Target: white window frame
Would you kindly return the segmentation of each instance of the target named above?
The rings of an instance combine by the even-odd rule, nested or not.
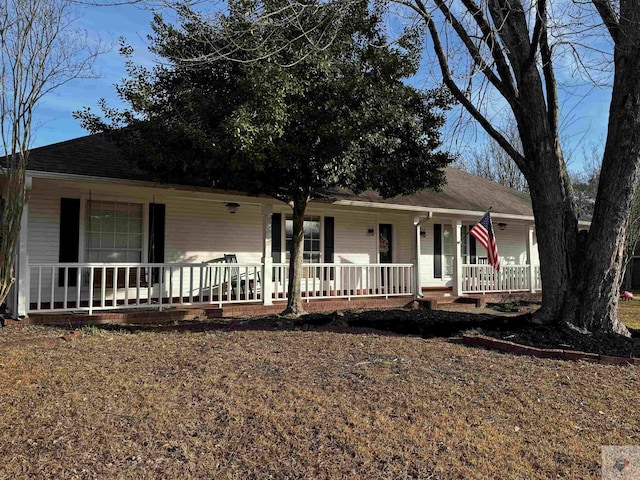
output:
[[[325,215],[311,215],[307,214],[305,217],[305,221],[315,218],[319,219],[319,250],[318,254],[319,261],[310,263],[323,263],[324,261],[324,223]],[[292,214],[284,214],[282,217],[282,246],[283,250],[281,253],[281,258],[284,258],[286,263],[290,262],[289,254],[289,250],[287,247],[287,242],[286,221],[292,221]],[[304,254],[304,238],[303,240],[303,256]],[[309,263],[305,261],[303,259],[303,263]]]
[[[79,263],[88,263],[86,239],[88,234],[87,229],[88,228],[86,220],[88,201],[98,201],[122,203],[132,203],[142,205],[142,244],[141,263],[147,263],[148,255],[148,234],[149,224],[148,213],[150,201],[132,197],[122,197],[110,195],[90,195],[85,194],[81,195],[79,235]],[[136,263],[134,262],[125,262],[128,263]]]

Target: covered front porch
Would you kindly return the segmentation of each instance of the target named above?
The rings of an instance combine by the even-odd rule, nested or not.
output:
[[[23,216],[19,242],[16,282],[9,306],[16,315],[68,312],[88,313],[186,307],[216,307],[250,305],[283,308],[288,296],[288,255],[291,239],[291,218],[288,206],[269,198],[243,196],[239,194],[183,189],[175,190],[142,184],[114,186],[101,181],[36,176],[28,181],[29,195]],[[486,254],[467,233],[482,214],[475,211],[350,201],[310,202],[305,219],[304,244],[304,263],[301,274],[301,291],[305,302],[361,306],[366,301],[379,307],[377,301],[403,298],[409,301],[433,294],[452,296],[506,292],[535,292],[541,289],[533,220],[523,215],[497,215],[500,227],[496,233],[503,267],[499,273],[486,264]]]

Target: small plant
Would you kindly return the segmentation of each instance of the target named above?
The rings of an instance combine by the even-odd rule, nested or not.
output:
[[[469,328],[471,329],[464,330],[462,333],[467,336],[474,336],[481,335],[483,334],[482,329],[476,328]]]
[[[95,325],[84,325],[81,330],[82,334],[88,336],[92,336],[99,335],[105,333],[105,330]]]

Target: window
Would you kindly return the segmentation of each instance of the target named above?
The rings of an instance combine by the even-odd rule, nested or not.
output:
[[[451,277],[453,276],[454,250],[453,233],[453,229],[451,225],[444,224],[442,228],[442,234],[443,238],[442,242],[443,272],[444,276]]]
[[[321,257],[321,244],[320,229],[321,220],[319,216],[305,217],[303,229],[304,233],[304,244],[303,263],[320,263]],[[290,258],[290,253],[293,235],[293,221],[291,216],[287,216],[285,223],[286,253],[287,262]]]
[[[143,204],[91,200],[87,202],[86,225],[86,262],[141,262],[143,250]]]
[[[462,233],[462,242],[461,246],[462,262],[464,264],[473,264],[482,263],[482,257],[478,257],[478,248],[476,240],[469,232],[473,227],[473,225],[463,225],[461,235]],[[483,248],[480,246],[481,250]]]
[[[470,236],[468,232],[470,228],[464,224],[461,228],[461,247],[462,263],[463,265],[471,263],[470,242]]]

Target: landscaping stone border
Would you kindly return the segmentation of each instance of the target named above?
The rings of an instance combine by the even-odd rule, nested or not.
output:
[[[571,361],[576,361],[581,360],[606,365],[640,365],[640,358],[632,357],[620,357],[597,354],[571,350],[553,349],[544,349],[520,344],[483,335],[463,335],[459,342],[463,344],[469,346],[486,348],[516,355],[532,356],[538,358],[555,359]]]

